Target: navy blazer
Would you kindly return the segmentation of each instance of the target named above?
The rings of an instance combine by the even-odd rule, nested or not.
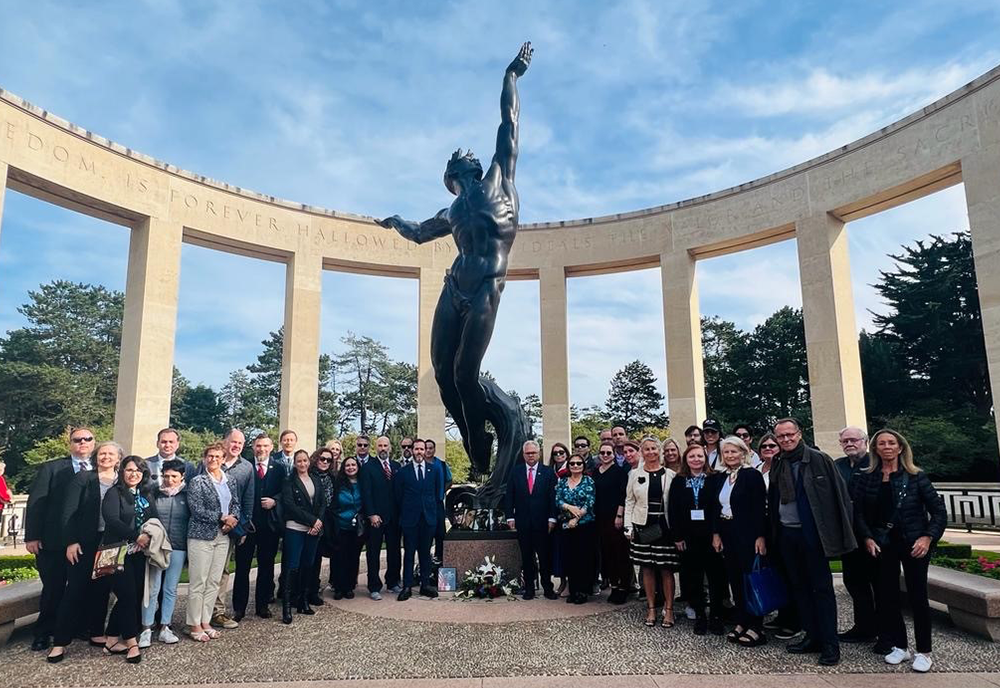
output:
[[[30,489],[25,512],[24,541],[40,540],[44,548],[54,551],[65,547],[65,537],[62,531],[64,504],[68,487],[76,474],[73,467],[73,461],[71,457],[49,460],[40,466]]]
[[[550,519],[555,519],[557,515],[555,501],[556,473],[549,467],[537,462],[533,491],[529,494],[527,482],[527,467],[522,460],[515,464],[510,473],[504,510],[507,518],[515,520],[515,528],[519,530],[547,530]]]
[[[396,498],[391,481],[386,478],[382,466],[381,461],[376,458],[370,458],[359,471],[359,483],[361,492],[362,504],[361,512],[366,518],[377,514],[385,522],[395,522],[397,518]],[[390,459],[389,464],[394,477],[400,469],[400,464]]]
[[[411,462],[397,472],[393,480],[393,484],[401,528],[406,528],[418,526],[422,515],[427,525],[437,524],[438,497],[443,489],[443,471],[423,463],[424,477],[422,481],[417,480],[416,463]]]
[[[743,567],[753,564],[755,540],[767,534],[767,493],[762,475],[756,469],[745,466],[739,469],[730,496],[730,506],[732,513],[732,532]],[[712,534],[719,534],[721,529],[721,505],[719,497],[723,486],[728,479],[728,472],[719,472],[709,476],[703,489],[707,491],[706,497],[711,500],[711,506],[706,515]]]
[[[282,490],[287,476],[283,462],[269,456],[265,474],[263,480],[258,476],[256,458],[252,461],[253,471],[253,483],[254,497],[252,521],[257,531],[272,530],[271,523],[279,526],[277,532],[282,532],[284,521],[282,517]],[[259,500],[265,497],[276,500],[276,505],[271,511],[276,511],[277,517],[271,517],[268,510],[264,510]]]

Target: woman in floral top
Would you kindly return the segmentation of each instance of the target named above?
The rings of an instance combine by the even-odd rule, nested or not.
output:
[[[593,480],[584,474],[584,459],[574,454],[567,463],[570,475],[560,479],[556,487],[555,496],[560,525],[565,535],[565,565],[569,590],[568,603],[582,604],[588,602],[588,596],[592,591],[596,558],[596,544],[594,514],[595,488]]]

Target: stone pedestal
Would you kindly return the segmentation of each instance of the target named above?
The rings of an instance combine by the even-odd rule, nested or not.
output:
[[[520,554],[515,531],[465,531],[451,530],[446,535],[444,545],[443,567],[456,568],[457,584],[465,577],[465,572],[470,571],[482,564],[488,555],[496,564],[503,568],[510,578],[516,578],[520,575],[521,563]]]

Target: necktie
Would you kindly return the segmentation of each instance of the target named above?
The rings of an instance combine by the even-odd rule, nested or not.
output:
[[[388,461],[383,461],[383,469],[386,479],[391,481],[392,477],[392,473],[391,468]]]
[[[528,468],[528,486],[529,494],[533,494],[534,476],[534,466]]]
[[[258,463],[258,467],[257,473],[259,478],[262,479],[265,477],[265,473],[264,464],[260,463]]]
[[[423,466],[421,465],[419,466],[418,467],[418,481],[422,481],[423,479]]]

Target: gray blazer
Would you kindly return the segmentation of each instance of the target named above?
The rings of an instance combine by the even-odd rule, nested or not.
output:
[[[187,538],[197,540],[213,540],[219,532],[221,527],[220,520],[224,514],[240,518],[241,506],[237,496],[237,484],[234,476],[226,473],[227,481],[232,497],[224,512],[221,508],[218,495],[212,482],[212,478],[205,472],[195,477],[187,487],[187,498],[190,517]]]

